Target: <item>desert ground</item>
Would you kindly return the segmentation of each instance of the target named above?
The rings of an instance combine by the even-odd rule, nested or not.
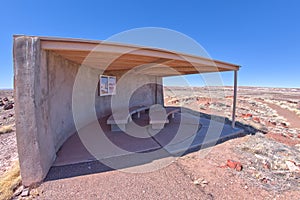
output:
[[[237,116],[237,126],[245,128],[245,136],[231,139],[208,149],[193,152],[180,157],[166,167],[153,172],[138,174],[127,173],[115,170],[87,175],[44,182],[30,189],[30,194],[21,196],[22,188],[21,183],[14,188],[14,199],[300,199],[300,89],[245,87],[238,87]],[[182,106],[213,116],[220,116],[231,119],[233,92],[232,87],[197,87],[193,88],[175,87],[165,87],[164,92],[166,106]],[[0,145],[0,178],[9,172],[18,158],[16,144],[14,110],[14,99],[12,90],[0,90]],[[87,163],[84,167],[90,168],[94,166]]]

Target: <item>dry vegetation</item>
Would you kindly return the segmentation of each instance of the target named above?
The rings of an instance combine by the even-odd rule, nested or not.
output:
[[[17,161],[10,170],[9,170],[0,177],[0,199],[3,200],[7,200],[11,199],[13,195],[16,188],[20,185],[21,181],[19,164]]]
[[[10,133],[14,130],[13,129],[12,125],[6,125],[1,127],[0,128],[0,134]]]
[[[0,199],[2,200],[11,199],[16,189],[21,183],[19,163],[16,161],[18,157],[17,154],[15,130],[14,106],[13,90],[0,90]]]

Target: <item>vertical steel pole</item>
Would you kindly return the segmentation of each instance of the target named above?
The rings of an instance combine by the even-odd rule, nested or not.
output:
[[[232,118],[232,128],[235,128],[236,114],[236,110],[237,94],[237,78],[238,72],[236,69],[234,72],[234,90],[233,103]]]

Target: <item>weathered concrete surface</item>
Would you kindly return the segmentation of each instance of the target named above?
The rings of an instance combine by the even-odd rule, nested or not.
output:
[[[156,103],[156,97],[157,91],[156,84],[157,82],[161,83],[161,78],[156,78],[158,77],[148,75],[131,73],[122,74],[116,73],[112,73],[108,74],[117,77],[117,84],[116,95],[108,96],[98,96],[97,87],[99,77],[103,72],[101,70],[84,66],[81,66],[78,72],[73,88],[73,117],[76,122],[77,129],[83,128],[97,118],[105,117],[115,111],[119,111],[121,109],[142,105],[151,105]],[[162,98],[160,97],[160,102],[162,105]]]
[[[143,74],[130,73],[126,74],[119,72],[109,74],[117,77],[117,93],[113,96],[98,96],[97,87],[99,79],[99,75],[103,73],[100,69],[92,68],[72,62],[52,51],[46,51],[41,49],[41,42],[38,37],[16,36],[14,39],[14,61],[16,110],[16,126],[18,149],[21,171],[22,180],[23,184],[27,186],[42,181],[56,158],[56,153],[63,143],[75,132],[77,128],[83,127],[97,119],[109,115],[115,109],[140,105],[150,105],[158,103],[163,105],[162,82],[162,78]],[[83,73],[83,76],[78,79],[78,73]],[[78,98],[74,98],[75,92],[79,93]],[[74,104],[76,110],[78,115],[74,115]],[[80,125],[75,127],[75,121]]]
[[[49,126],[49,100],[48,96],[49,92],[48,87],[48,78],[45,53],[40,51],[40,40],[36,37],[27,37],[23,36],[14,38],[14,72],[16,107],[15,105],[16,119],[17,144],[21,170],[22,182],[25,186],[41,181],[46,175],[55,158],[55,151],[53,141],[53,135]]]
[[[61,56],[56,54],[52,52],[47,52],[48,73],[49,83],[49,112],[49,127],[53,136],[55,148],[56,152],[66,139],[76,131],[73,118],[72,109],[72,93],[74,81],[79,67],[80,65],[69,61]]]

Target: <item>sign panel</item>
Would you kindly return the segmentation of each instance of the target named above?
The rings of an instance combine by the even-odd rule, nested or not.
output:
[[[100,96],[115,95],[116,93],[116,78],[117,77],[113,76],[100,75],[99,88],[100,92],[99,91],[100,95]]]

